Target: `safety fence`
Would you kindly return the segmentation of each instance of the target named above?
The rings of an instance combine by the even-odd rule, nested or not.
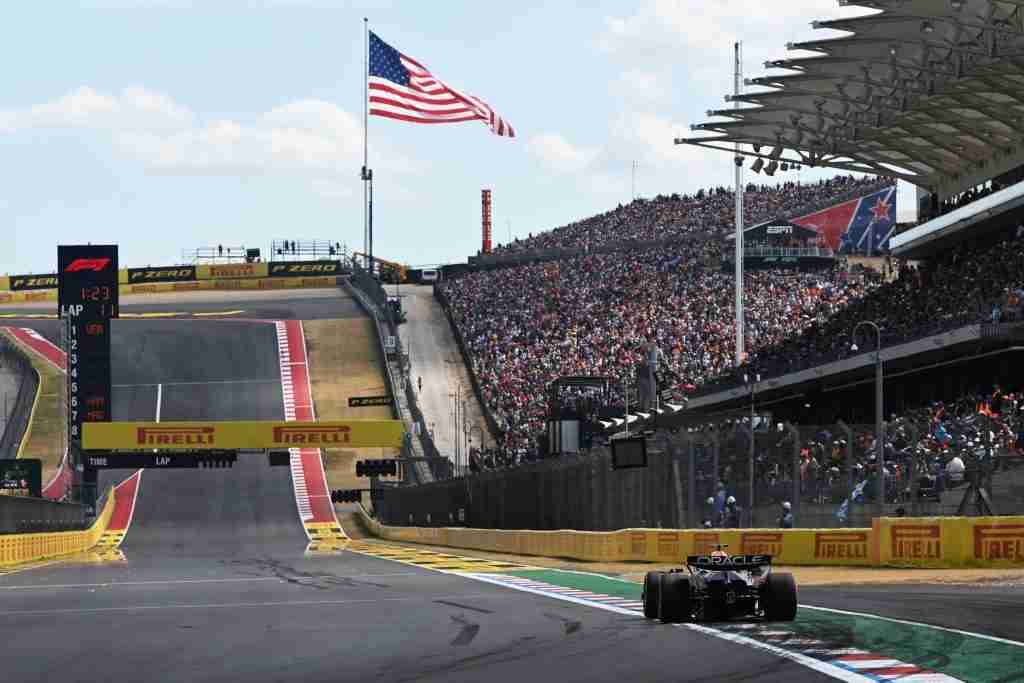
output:
[[[102,535],[106,530],[113,512],[115,501],[113,489],[106,495],[106,502],[100,514],[89,528],[84,530],[46,533],[0,534],[0,567],[6,567],[49,559],[86,551],[96,545]]]
[[[360,508],[359,512],[372,535],[387,540],[520,555],[554,557],[586,561],[679,563],[688,555],[707,554],[723,543],[730,553],[771,555],[778,564],[833,566],[889,566],[918,568],[1011,567],[1024,565],[1024,517],[875,518],[871,527],[842,529],[754,529],[740,530],[626,529],[604,532],[580,531],[532,531],[442,527],[438,528],[396,527],[381,524]]]
[[[939,451],[926,446],[927,427],[906,418],[887,426],[886,468],[880,482],[872,425],[855,424],[799,425],[761,421],[751,436],[748,419],[740,419],[672,432],[662,429],[648,436],[647,467],[614,471],[607,446],[541,460],[524,459],[511,466],[487,465],[464,478],[389,491],[376,508],[383,522],[394,525],[427,526],[461,524],[483,528],[610,530],[637,526],[664,527],[761,528],[788,525],[799,528],[847,528],[869,526],[871,518],[888,516],[927,517],[973,514],[1024,514],[1024,458],[1005,441],[1013,435],[994,435],[985,418],[975,418],[965,429],[973,430]],[[959,476],[948,471],[947,463],[955,454],[966,468]],[[793,518],[785,519],[785,502]]]

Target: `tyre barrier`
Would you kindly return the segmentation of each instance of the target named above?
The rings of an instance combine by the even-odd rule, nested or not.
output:
[[[773,555],[775,563],[786,565],[842,566],[875,566],[936,568],[1024,566],[1024,517],[874,518],[872,528],[820,529],[729,529],[713,530],[626,529],[606,532],[582,531],[518,531],[460,528],[385,527],[359,508],[365,527],[376,537],[388,540],[519,555],[553,557],[586,561],[679,563],[688,555],[709,554],[717,544],[727,544],[729,553]]]

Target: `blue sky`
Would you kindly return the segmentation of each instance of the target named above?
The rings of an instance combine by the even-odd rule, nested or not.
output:
[[[809,21],[858,13],[829,0],[789,0],[764,10],[749,2],[696,0],[569,3],[519,2],[506,6],[472,2],[357,2],[317,0],[99,0],[77,3],[43,1],[6,6],[0,47],[0,170],[0,218],[4,249],[0,250],[0,273],[50,271],[58,243],[119,242],[122,265],[180,263],[183,249],[220,244],[262,247],[277,239],[329,239],[362,248],[362,189],[357,174],[362,161],[363,15],[377,34],[451,84],[484,99],[516,128],[517,139],[497,138],[480,123],[425,126],[371,118],[370,152],[376,180],[375,253],[415,265],[460,261],[480,247],[480,188],[494,191],[494,240],[501,242],[611,208],[630,199],[632,161],[638,161],[637,190],[643,196],[732,182],[728,156],[670,143],[705,118],[705,109],[725,107],[722,95],[731,88],[731,42],[744,39],[747,75],[759,75],[766,59],[786,56],[785,42],[816,37]],[[803,170],[804,181],[828,174]]]

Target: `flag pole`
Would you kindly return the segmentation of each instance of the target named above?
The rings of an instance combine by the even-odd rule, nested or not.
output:
[[[369,57],[368,36],[368,18],[364,17],[364,91],[363,95],[364,111],[364,124],[363,128],[364,138],[364,158],[360,176],[364,184],[364,202],[363,206],[364,220],[364,266],[369,267],[368,255],[369,251],[369,228],[368,205],[368,76],[369,72],[368,61]]]

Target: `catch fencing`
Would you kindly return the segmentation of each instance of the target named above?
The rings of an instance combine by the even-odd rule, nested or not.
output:
[[[891,515],[918,517],[984,513],[973,504],[977,489],[983,489],[998,514],[1024,514],[1024,457],[992,447],[983,458],[964,457],[968,468],[963,479],[952,480],[933,454],[909,448],[887,453],[883,497],[881,503],[871,424],[796,425],[775,423],[753,431],[753,449],[749,421],[742,420],[675,432],[659,431],[648,438],[648,466],[643,468],[613,471],[607,447],[599,447],[584,453],[519,464],[420,487],[403,487],[383,492],[374,503],[382,521],[395,525],[426,526],[463,525],[481,528],[610,530],[634,527],[669,528],[769,528],[781,526],[784,502],[790,503],[794,528],[853,528],[869,526],[873,517]],[[914,443],[913,425],[903,425],[896,443]],[[735,511],[726,501],[735,498]]]

